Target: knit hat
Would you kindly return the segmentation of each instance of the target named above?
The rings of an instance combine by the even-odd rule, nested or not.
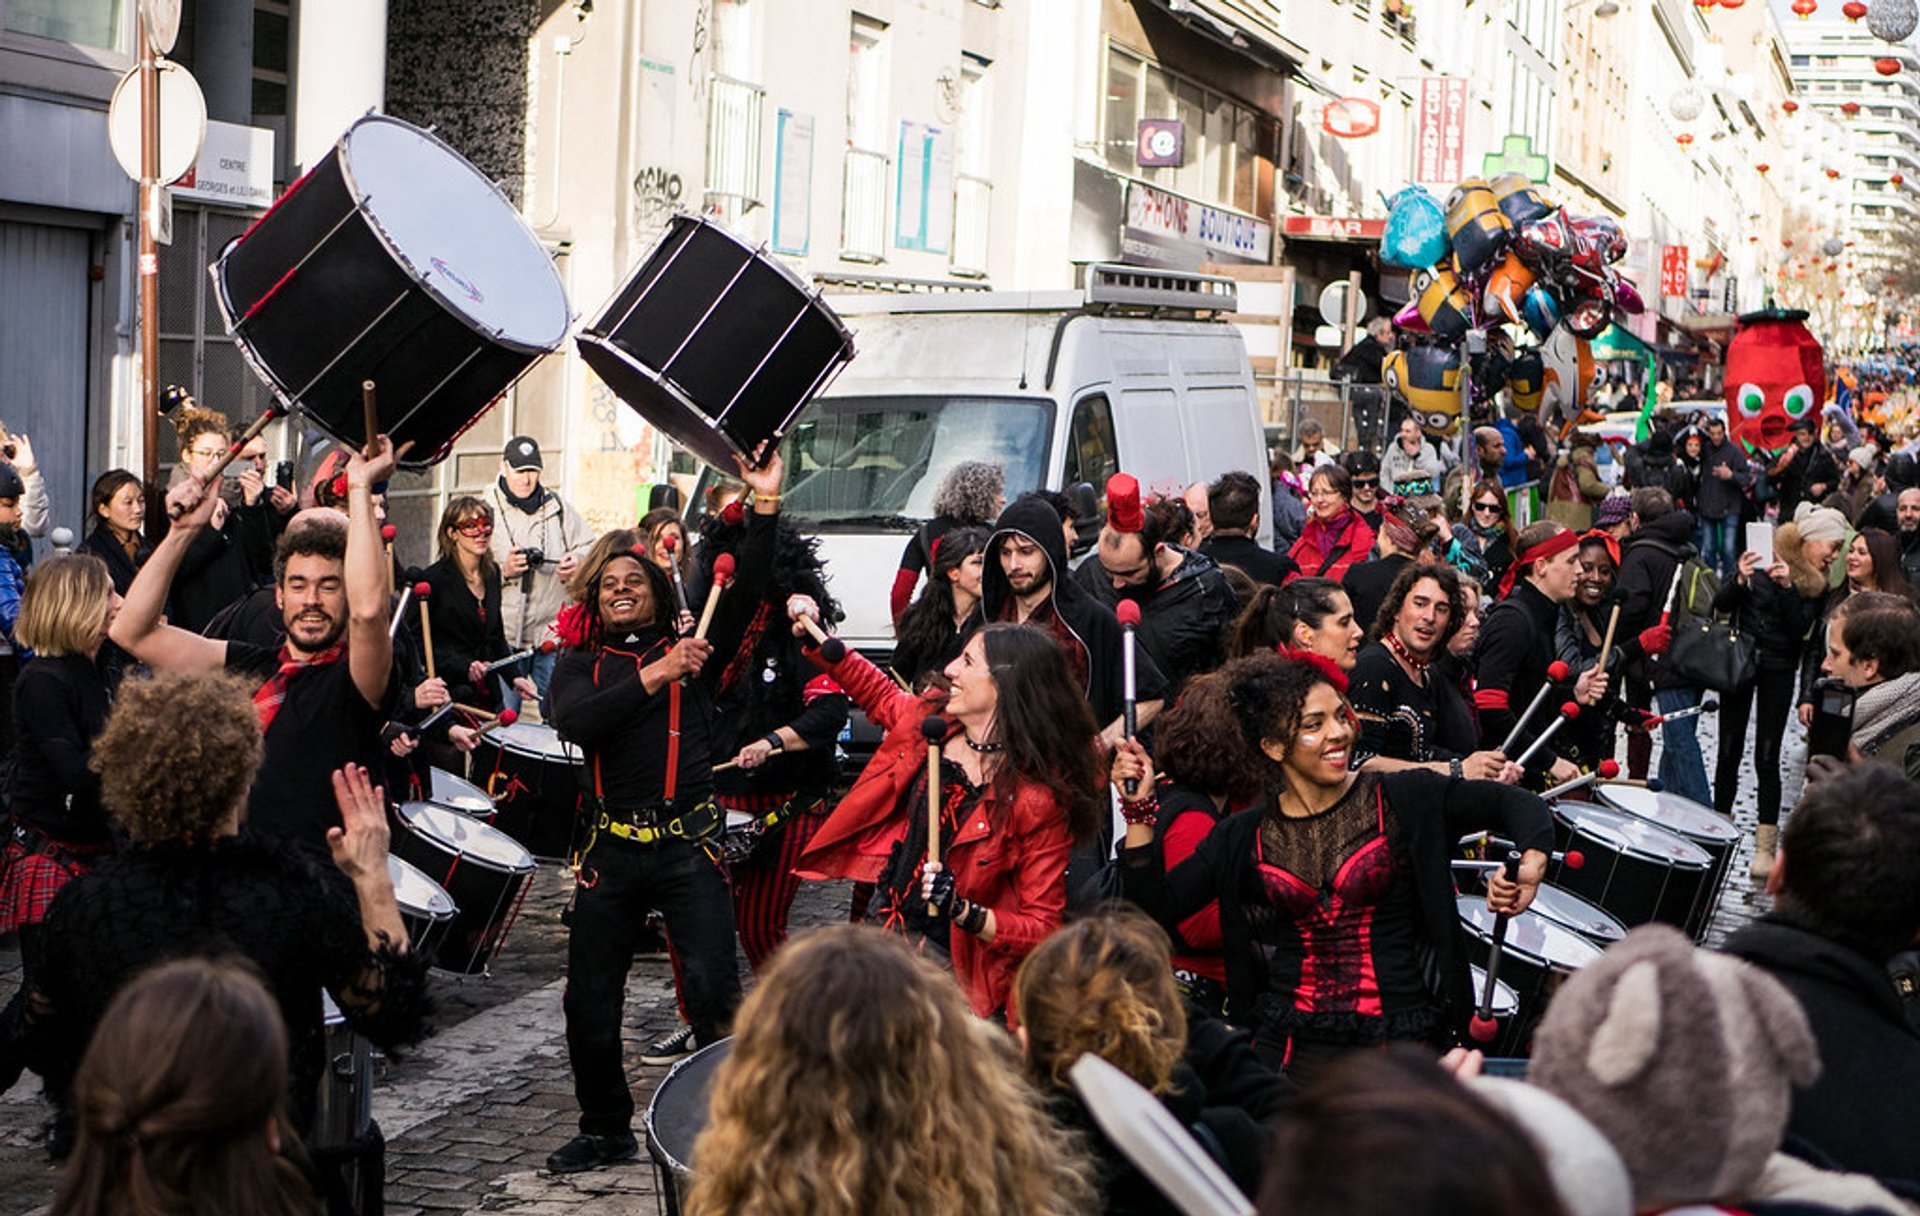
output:
[[[1815,506],[1804,501],[1797,508],[1794,519],[1802,541],[1828,541],[1839,542],[1845,539],[1849,523],[1843,513],[1833,508]]]
[[[1817,1046],[1800,1005],[1778,980],[1731,956],[1696,949],[1686,935],[1667,925],[1641,925],[1559,987],[1535,1035],[1529,1079],[1573,1106],[1614,1144],[1632,1181],[1637,1211],[1740,1198],[1754,1187],[1785,1133],[1792,1087],[1809,1085],[1820,1072]]]
[[[1593,524],[1595,528],[1607,528],[1626,522],[1630,516],[1632,511],[1630,498],[1627,494],[1614,493],[1602,500],[1594,509]]]
[[[1467,1082],[1470,1088],[1497,1107],[1527,1131],[1569,1216],[1631,1216],[1634,1210],[1632,1185],[1623,1162],[1611,1143],[1579,1111],[1540,1087],[1501,1077],[1481,1076]]]
[[[1879,455],[1879,449],[1874,443],[1868,442],[1860,445],[1850,450],[1848,458],[1849,462],[1858,465],[1863,469],[1871,469]]]

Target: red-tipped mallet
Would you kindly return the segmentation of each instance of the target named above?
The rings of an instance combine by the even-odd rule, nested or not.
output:
[[[1499,749],[1501,755],[1511,757],[1529,722],[1542,705],[1556,684],[1564,682],[1570,674],[1570,669],[1566,663],[1556,660],[1547,669],[1547,682],[1542,685],[1525,711],[1519,718]]]
[[[1608,623],[1594,669],[1603,673],[1607,671],[1607,664],[1612,647],[1622,607],[1621,603],[1616,600],[1611,607]]]
[[[940,761],[948,726],[946,719],[936,713],[923,718],[920,731],[927,743],[928,833],[927,864],[939,864],[941,858],[940,843],[941,795]],[[930,915],[937,914],[937,908],[929,903],[928,910]]]
[[[676,554],[679,538],[669,531],[660,537],[660,544],[667,557],[667,564],[680,614],[691,615],[685,588]]]
[[[1142,616],[1138,603],[1132,600],[1122,600],[1116,605],[1115,614],[1122,629],[1122,664],[1123,728],[1125,737],[1130,740],[1135,737],[1137,726],[1136,667],[1136,631]],[[1128,799],[1136,796],[1138,781],[1129,777],[1123,784],[1123,792]]]
[[[380,530],[381,539],[386,549],[390,552],[393,544],[397,536],[398,530],[396,526],[390,523],[382,526]]]
[[[424,580],[413,585],[414,596],[418,604],[422,636],[422,643],[428,680],[436,678],[434,655],[431,633],[431,625],[428,602],[431,594],[431,585]]]
[[[483,737],[490,732],[496,729],[511,726],[517,721],[518,716],[516,711],[512,709],[503,709],[498,715],[482,725],[476,732],[476,738]]]
[[[719,601],[722,594],[733,578],[736,566],[734,555],[722,552],[713,561],[712,580],[694,636],[702,640],[706,637]]]
[[[1470,1036],[1477,1042],[1485,1043],[1493,1041],[1499,1026],[1492,1016],[1492,1001],[1496,988],[1497,976],[1504,949],[1504,942],[1511,916],[1503,913],[1496,915],[1485,973],[1485,982],[1469,1026]],[[1516,882],[1522,857],[1518,849],[1508,851],[1503,867],[1507,880]]]
[[[1546,745],[1553,735],[1562,725],[1578,718],[1580,714],[1580,707],[1573,701],[1564,702],[1558,715],[1541,733],[1520,757],[1515,761],[1523,768]]]
[[[837,664],[846,658],[846,646],[839,638],[827,634],[811,612],[794,612],[792,597],[789,602],[789,613],[800,621],[820,649],[822,659],[829,664]]]
[[[1560,785],[1551,788],[1542,793],[1542,799],[1551,799],[1560,797],[1575,790],[1583,788],[1597,781],[1611,781],[1617,778],[1620,770],[1617,762],[1609,758],[1601,761],[1595,770]]]
[[[1647,722],[1648,728],[1686,719],[1705,713],[1717,711],[1720,706],[1718,700],[1707,698],[1697,705],[1664,715],[1656,715]]]

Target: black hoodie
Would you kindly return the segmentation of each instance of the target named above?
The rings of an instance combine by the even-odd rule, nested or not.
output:
[[[1104,726],[1120,715],[1122,707],[1121,629],[1112,610],[1092,600],[1070,575],[1061,518],[1044,499],[1026,495],[1004,508],[987,545],[983,575],[983,607],[986,622],[1018,620],[1012,592],[1000,562],[1000,551],[1009,536],[1017,534],[1039,545],[1048,558],[1051,572],[1051,602],[1063,625],[1082,647],[1088,679],[1086,692],[1098,723]],[[1166,679],[1144,647],[1139,647],[1136,659],[1136,698],[1143,702],[1163,699],[1166,691]]]

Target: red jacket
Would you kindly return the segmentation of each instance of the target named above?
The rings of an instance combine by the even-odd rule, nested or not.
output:
[[[1374,544],[1374,533],[1356,509],[1350,508],[1330,524],[1310,514],[1289,554],[1299,567],[1299,576],[1320,576],[1340,582],[1351,565],[1367,560]],[[1337,550],[1340,555],[1329,564],[1328,560]]]
[[[993,911],[996,935],[991,944],[956,928],[950,936],[953,968],[976,1013],[984,1017],[1010,1006],[1014,975],[1022,959],[1062,922],[1070,838],[1066,814],[1045,785],[1023,783],[1010,808],[999,807],[990,786],[965,824],[944,847],[942,861],[954,872],[956,895]],[[926,764],[927,746],[920,729],[923,718],[942,709],[946,695],[936,691],[917,696],[903,691],[856,651],[834,666],[823,663],[817,649],[808,649],[808,657],[828,671],[885,736],[869,764],[815,834],[794,871],[803,878],[846,878],[869,882],[877,880],[895,844],[904,838],[911,809],[900,805]]]

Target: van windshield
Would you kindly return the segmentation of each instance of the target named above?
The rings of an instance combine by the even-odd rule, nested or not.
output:
[[[831,397],[816,401],[783,441],[787,480],[783,510],[820,526],[913,526],[909,521],[931,517],[933,497],[944,475],[960,460],[986,460],[1004,465],[1007,498],[1041,487],[1053,423],[1053,404],[1047,399],[926,396]]]

